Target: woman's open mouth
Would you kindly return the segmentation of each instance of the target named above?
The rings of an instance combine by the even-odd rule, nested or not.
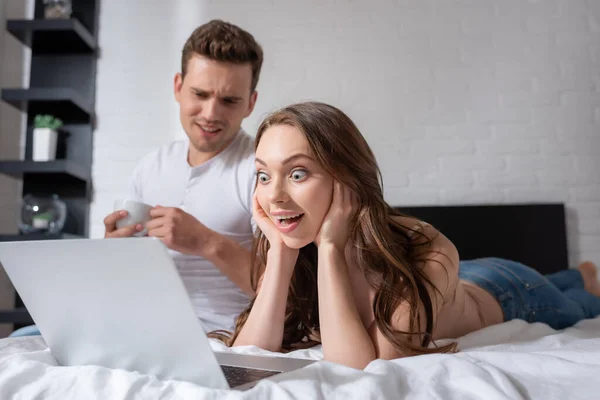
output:
[[[298,226],[304,215],[304,213],[298,213],[300,214],[285,216],[276,216],[275,219],[277,228],[283,233],[288,233],[294,230]]]

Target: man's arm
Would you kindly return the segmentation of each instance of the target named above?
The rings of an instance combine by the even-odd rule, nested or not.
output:
[[[158,238],[169,248],[182,253],[195,255],[205,258],[216,266],[226,276],[248,295],[253,295],[250,282],[250,252],[234,241],[208,228],[193,216],[178,208],[172,207],[163,207],[159,205],[149,211],[153,219],[146,224],[149,236]]]
[[[251,252],[243,247],[238,243],[218,233],[213,231],[209,237],[206,245],[200,255],[212,263],[225,275],[249,296],[253,296],[254,292],[251,287],[250,278]]]

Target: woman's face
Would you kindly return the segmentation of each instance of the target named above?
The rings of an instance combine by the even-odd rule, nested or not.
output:
[[[268,128],[263,134],[256,150],[256,159],[257,181],[256,195],[259,204],[282,234],[283,240],[288,247],[299,249],[314,241],[331,204],[332,198],[333,179],[314,158],[307,140],[302,132],[296,128],[288,125],[276,125]]]

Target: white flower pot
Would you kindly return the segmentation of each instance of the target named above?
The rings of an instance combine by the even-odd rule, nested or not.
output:
[[[33,161],[50,161],[54,160],[56,156],[57,138],[58,134],[57,131],[49,128],[34,128],[33,133],[33,150],[32,157]]]

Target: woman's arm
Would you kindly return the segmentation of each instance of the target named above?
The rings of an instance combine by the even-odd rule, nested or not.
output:
[[[419,231],[426,237],[433,239],[431,246],[421,257],[423,271],[434,286],[426,285],[431,300],[433,313],[432,317],[434,329],[437,325],[438,316],[446,300],[454,298],[459,280],[458,276],[459,266],[459,254],[454,244],[440,232],[430,225],[421,223],[422,227]],[[375,324],[368,330],[375,346],[377,358],[389,360],[414,355],[400,353],[387,339],[381,332]],[[394,312],[391,323],[395,330],[410,332],[410,305],[407,301],[403,301]],[[419,328],[422,333],[426,330],[426,324],[425,311],[423,305],[419,304],[418,309],[421,316],[420,320],[421,324]],[[413,345],[420,345],[422,338],[414,334],[413,339]],[[414,239],[417,243],[425,238],[416,235]]]
[[[267,263],[265,271],[259,284],[258,293],[246,322],[233,344],[233,346],[253,345],[269,351],[280,351],[282,346],[284,324],[287,300],[290,283],[297,256],[296,253],[283,252],[275,250],[269,250],[267,257]]]
[[[234,342],[232,346],[253,345],[269,351],[280,351],[282,347],[284,325],[289,287],[299,251],[286,246],[278,230],[259,204],[255,194],[253,198],[253,216],[264,237],[268,240],[270,247],[267,253],[265,271],[258,282],[257,295],[247,320]]]
[[[361,369],[376,357],[374,346],[361,320],[352,291],[348,267],[345,256],[345,251],[349,236],[349,222],[356,212],[356,201],[355,194],[349,189],[336,180],[333,186],[332,203],[315,240],[318,247],[318,276],[319,318],[321,339],[323,347],[324,356],[326,360]]]
[[[319,246],[319,270],[318,281],[321,334],[325,359],[352,367],[361,369],[377,358],[394,359],[411,355],[400,353],[381,332],[375,323],[366,328],[360,319],[350,284],[348,269],[343,253],[331,246],[323,246]],[[434,325],[445,297],[452,295],[458,282],[458,254],[453,243],[431,226],[426,226],[422,231],[426,236],[435,238],[430,249],[424,256],[424,272],[441,293],[428,286],[428,291],[432,301]],[[392,327],[401,331],[410,331],[410,305],[404,300],[392,315]],[[423,306],[418,306],[422,316],[420,330],[424,332],[426,320],[423,314]],[[420,345],[420,339],[415,335],[413,344]]]
[[[343,250],[327,245],[320,245],[318,252],[318,288],[320,327],[321,339],[323,347],[324,359],[355,368],[362,369],[370,362],[376,358],[376,351],[372,341],[360,318],[352,292],[348,270]]]

